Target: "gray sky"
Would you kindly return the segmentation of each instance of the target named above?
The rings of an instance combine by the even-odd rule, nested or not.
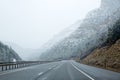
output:
[[[100,6],[100,0],[0,0],[0,41],[6,41],[15,43],[25,48],[38,48],[45,43],[55,35],[59,33],[60,31],[74,23],[79,20],[84,18],[88,11],[89,11]]]

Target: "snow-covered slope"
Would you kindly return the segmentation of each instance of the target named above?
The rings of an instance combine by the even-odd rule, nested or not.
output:
[[[8,46],[4,44],[0,41],[0,62],[8,62],[21,61],[21,59],[17,53],[10,47],[8,47]]]
[[[50,44],[46,46],[46,47],[42,53],[42,55],[40,57],[41,60],[45,60],[62,59],[66,59],[75,56],[80,56],[81,58],[87,55],[91,51],[95,48],[100,46],[101,45],[107,40],[109,32],[109,30],[113,28],[113,26],[118,19],[120,19],[120,0],[102,0],[101,3],[101,7],[90,12],[88,14],[85,19],[81,22],[77,22],[77,25],[72,25],[70,28],[72,28],[75,30],[70,31],[71,33],[69,34],[69,27],[67,32],[66,30],[65,33],[61,33],[51,41],[50,42],[54,43],[54,45]],[[64,36],[64,37],[61,38],[61,36]],[[64,35],[68,35],[66,36]]]
[[[23,48],[20,46],[12,42],[8,42],[4,41],[3,40],[4,44],[6,44],[11,47],[13,48],[11,49],[14,49],[19,55],[22,59],[23,60],[38,60],[38,53],[41,53],[38,51],[40,50],[34,49],[29,49]],[[40,54],[39,54],[39,55],[40,55]]]
[[[65,39],[65,38],[70,36],[72,32],[73,33],[76,29],[77,31],[77,29],[82,22],[83,21],[78,20],[80,21],[78,21],[67,28],[62,31],[58,34],[53,37],[54,38],[50,40],[39,49],[39,51],[43,52],[49,49],[58,43]]]

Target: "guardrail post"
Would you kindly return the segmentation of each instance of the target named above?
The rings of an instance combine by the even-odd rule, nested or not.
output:
[[[2,71],[4,70],[3,66],[4,67],[2,64]]]
[[[18,65],[17,63],[17,67],[18,69]]]
[[[6,66],[6,71],[7,69],[7,64]]]
[[[15,70],[16,68],[16,63],[15,65]]]
[[[13,68],[13,63],[12,65],[12,70]]]
[[[11,67],[9,64],[9,69],[10,71]]]

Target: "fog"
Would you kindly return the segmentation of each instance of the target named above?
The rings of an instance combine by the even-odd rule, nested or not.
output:
[[[0,40],[3,41],[11,42],[19,45],[23,47],[24,48],[31,48],[35,49],[40,47],[54,36],[63,30],[67,27],[79,20],[84,18],[88,11],[89,11],[100,6],[100,0],[60,0],[0,0]]]

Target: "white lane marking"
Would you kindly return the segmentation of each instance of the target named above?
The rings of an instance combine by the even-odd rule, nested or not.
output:
[[[40,76],[42,75],[46,72],[41,72],[37,74]],[[48,68],[50,70],[54,68],[55,66]]]
[[[50,68],[48,69],[52,69],[56,67],[56,66],[57,65],[53,66]]]
[[[83,74],[92,80],[96,80],[94,79],[90,76],[81,70],[76,67],[76,66],[71,63],[75,69],[76,69]]]
[[[54,68],[58,65],[56,65],[51,68]]]
[[[55,70],[61,67],[63,64],[59,66],[53,69]]]
[[[51,69],[53,68],[48,68]]]
[[[47,68],[50,70],[54,68],[56,66],[51,66],[53,67]]]
[[[42,77],[42,80],[46,80],[47,78],[48,77],[44,77],[43,79]]]
[[[53,69],[55,70],[59,68],[61,67],[59,66],[55,68]]]
[[[39,76],[43,74],[43,72],[41,72],[37,74],[39,75]]]

